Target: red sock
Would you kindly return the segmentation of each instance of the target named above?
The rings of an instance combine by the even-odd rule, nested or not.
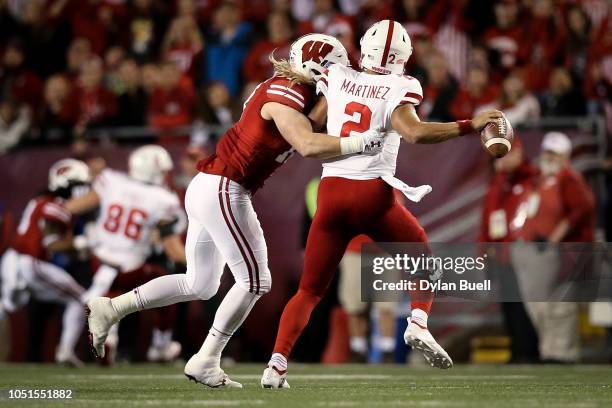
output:
[[[285,307],[281,318],[275,345],[273,353],[279,353],[286,357],[290,355],[292,349],[295,343],[308,323],[312,311],[322,297],[299,290],[297,294],[292,297]]]
[[[418,289],[418,280],[417,283],[417,289],[410,291],[411,303],[411,310],[420,309],[429,315],[431,308],[435,295],[435,293],[429,290],[422,290]]]

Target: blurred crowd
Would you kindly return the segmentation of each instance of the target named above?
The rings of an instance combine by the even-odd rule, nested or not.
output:
[[[68,143],[87,134],[91,129],[114,127],[145,127],[157,130],[157,135],[191,136],[197,144],[219,136],[203,131],[189,132],[194,124],[229,126],[239,113],[243,101],[257,84],[273,74],[267,57],[274,51],[277,57],[287,57],[290,43],[301,34],[318,31],[338,37],[348,50],[353,66],[359,63],[359,38],[367,27],[379,19],[393,19],[403,23],[411,36],[415,51],[406,72],[422,81],[425,98],[418,111],[423,119],[453,120],[469,117],[484,106],[502,108],[514,125],[543,116],[574,116],[610,112],[612,77],[612,17],[609,0],[248,0],[0,0],[0,153],[27,143]]]

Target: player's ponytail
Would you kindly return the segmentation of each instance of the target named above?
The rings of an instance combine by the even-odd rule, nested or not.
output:
[[[315,83],[314,79],[310,78],[303,74],[295,71],[288,60],[283,58],[278,60],[274,57],[274,51],[269,55],[269,60],[273,66],[274,70],[274,75],[283,77],[288,79],[293,83],[313,85]]]

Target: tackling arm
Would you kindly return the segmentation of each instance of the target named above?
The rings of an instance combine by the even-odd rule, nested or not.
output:
[[[304,157],[327,158],[348,154],[363,152],[365,148],[365,143],[364,138],[360,135],[342,138],[334,137],[320,133],[314,133],[310,121],[302,114],[296,110],[288,106],[275,102],[268,102],[263,106],[261,111],[262,117],[266,120],[273,120],[285,140],[295,148],[298,153]]]
[[[408,143],[429,144],[440,143],[456,137],[476,131],[480,131],[490,122],[502,117],[502,112],[495,110],[488,110],[479,114],[471,120],[444,123],[426,122],[421,122],[416,112],[414,105],[410,104],[405,104],[395,109],[391,116],[391,125]]]
[[[94,209],[99,206],[100,202],[100,198],[96,191],[92,190],[86,194],[72,199],[66,202],[64,206],[71,214],[76,215],[82,214]]]

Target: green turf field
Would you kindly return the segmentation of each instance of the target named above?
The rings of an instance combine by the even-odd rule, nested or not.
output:
[[[135,365],[100,368],[92,366],[80,370],[44,365],[0,365],[0,406],[30,407],[37,406],[64,406],[57,401],[7,401],[7,390],[12,388],[29,389],[72,389],[74,395],[68,406],[81,407],[165,407],[208,406],[281,407],[285,408],[308,407],[392,407],[398,406],[421,407],[612,407],[612,367],[594,366],[561,367],[555,366],[536,367],[528,366],[458,366],[448,371],[426,368],[412,368],[405,366],[378,366],[356,365],[331,366],[309,365],[292,365],[289,380],[292,390],[264,390],[259,388],[259,379],[263,366],[259,365],[241,365],[226,370],[234,379],[243,383],[244,390],[213,390],[187,381],[182,375],[182,366]]]

